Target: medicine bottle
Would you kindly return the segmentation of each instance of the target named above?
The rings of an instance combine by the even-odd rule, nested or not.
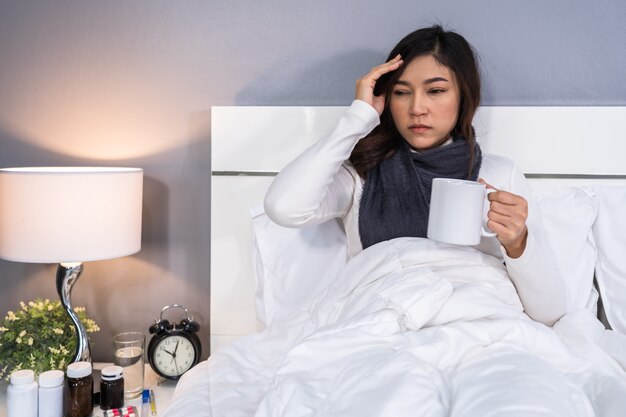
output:
[[[60,370],[52,370],[41,373],[39,376],[39,392],[38,396],[39,400],[39,408],[38,417],[63,417],[63,392],[64,372]]]
[[[92,397],[93,389],[93,380],[91,363],[87,362],[77,362],[70,364],[67,368],[67,379],[64,390],[64,417],[86,417],[91,414],[93,407],[93,401]]]
[[[102,410],[106,410],[123,407],[124,403],[124,389],[123,368],[120,366],[107,366],[101,370],[100,393],[100,406]]]
[[[7,417],[37,417],[38,401],[38,386],[35,381],[34,372],[31,370],[20,370],[12,373],[10,379],[10,384],[7,388]]]

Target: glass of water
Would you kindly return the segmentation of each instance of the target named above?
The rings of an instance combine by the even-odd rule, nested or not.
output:
[[[123,368],[124,388],[124,395],[126,399],[136,398],[142,395],[144,387],[144,358],[145,334],[138,332],[125,332],[116,335],[114,338],[114,364]]]

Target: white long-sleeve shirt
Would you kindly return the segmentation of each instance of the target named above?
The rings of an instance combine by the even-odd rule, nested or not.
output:
[[[341,218],[348,238],[348,249],[351,257],[362,251],[358,225],[359,203],[364,183],[348,160],[355,145],[379,124],[379,116],[375,109],[363,101],[355,100],[345,113],[329,136],[318,141],[286,166],[275,179],[269,189],[265,199],[265,212],[274,222],[287,227],[301,227],[321,223],[334,218]],[[539,210],[533,199],[524,176],[511,160],[500,156],[484,154],[478,176],[498,189],[505,190],[524,197],[528,202],[529,207],[527,220],[528,236],[525,251],[519,258],[509,258],[498,240],[494,237],[484,237],[476,248],[505,262],[510,277],[516,288],[526,312],[534,320],[551,325],[566,312],[566,295],[565,284],[554,261],[551,248],[547,244]],[[485,207],[485,218],[489,208]]]

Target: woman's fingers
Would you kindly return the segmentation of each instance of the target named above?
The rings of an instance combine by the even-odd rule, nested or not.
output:
[[[528,205],[526,199],[518,195],[502,190],[500,190],[489,184],[481,178],[478,182],[485,184],[488,189],[497,190],[490,193],[487,197],[490,202],[490,209],[503,214],[508,214],[516,212],[522,213],[526,218],[527,216]]]
[[[384,109],[384,96],[380,97],[376,97],[374,94],[374,90],[377,80],[383,75],[398,69],[403,62],[400,55],[397,55],[396,57],[385,63],[375,67],[367,74],[361,78],[357,80],[355,98],[366,102],[374,107],[380,115]]]
[[[506,247],[509,245],[517,245],[524,240],[527,234],[526,222],[528,215],[528,203],[523,197],[503,190],[499,190],[480,179],[479,181],[485,184],[488,188],[497,190],[489,194],[490,208],[488,212],[488,221],[487,226],[498,235],[498,240]]]
[[[498,190],[498,191],[490,193],[488,197],[490,201],[496,201],[503,205],[511,205],[515,206],[519,205],[527,207],[527,203],[525,199],[518,195],[508,192],[502,190]]]
[[[401,56],[397,55],[396,57],[385,63],[375,67],[366,75],[363,78],[374,81],[374,82],[378,80],[381,76],[396,69],[401,65],[402,61]]]
[[[501,225],[505,228],[510,232],[510,238],[514,238],[516,234],[523,230],[525,226],[525,218],[520,215],[516,215],[512,216],[499,213],[490,210],[488,215],[488,219]]]
[[[510,216],[517,214],[527,217],[528,211],[527,201],[521,197],[513,195],[515,198],[512,199],[502,191],[490,193],[489,200],[490,198],[490,210],[502,214]]]
[[[397,55],[396,57],[389,61],[373,68],[369,73],[357,80],[357,84],[356,99],[367,99],[373,96],[373,92],[376,82],[383,75],[399,68],[402,63],[400,55]]]

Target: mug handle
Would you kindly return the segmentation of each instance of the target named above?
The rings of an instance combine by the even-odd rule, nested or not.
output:
[[[496,233],[489,231],[487,231],[486,226],[487,225],[483,225],[481,229],[481,235],[485,237],[496,237],[497,235]],[[490,188],[485,188],[485,199],[490,194],[497,191],[496,189]]]

